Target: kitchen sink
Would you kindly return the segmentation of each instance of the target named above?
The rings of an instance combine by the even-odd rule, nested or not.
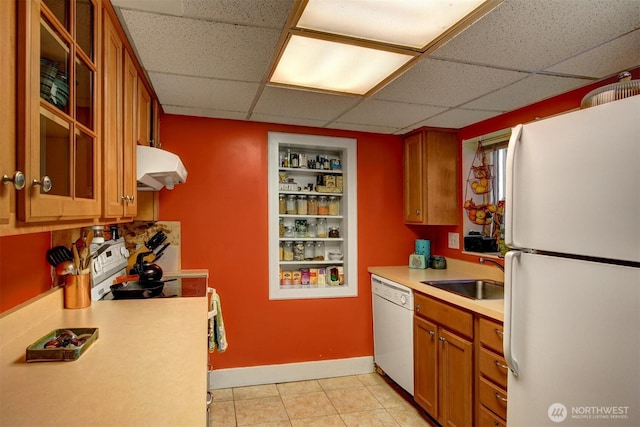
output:
[[[504,283],[499,281],[484,279],[466,279],[464,280],[452,280],[426,281],[420,282],[432,286],[475,300],[496,299],[504,299]]]

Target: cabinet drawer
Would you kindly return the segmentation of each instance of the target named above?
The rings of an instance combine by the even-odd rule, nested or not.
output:
[[[503,324],[483,318],[481,318],[479,322],[479,326],[480,342],[485,346],[492,349],[498,353],[503,355]]]
[[[506,390],[507,384],[507,376],[508,370],[505,359],[501,356],[484,348],[480,350],[479,363],[480,374],[489,379],[501,387]]]
[[[505,421],[496,416],[490,411],[481,405],[478,418],[478,427],[506,427]]]
[[[506,419],[507,404],[506,400],[507,398],[507,394],[503,389],[496,386],[484,378],[480,378],[479,385],[479,395],[480,403],[488,408],[501,418]]]
[[[434,321],[449,330],[455,331],[468,337],[473,337],[473,318],[472,314],[418,293],[414,293],[415,313],[417,315]]]

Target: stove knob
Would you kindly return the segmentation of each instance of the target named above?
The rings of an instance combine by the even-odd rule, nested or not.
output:
[[[98,274],[98,273],[102,272],[103,268],[103,264],[101,258],[99,257],[93,260],[93,267],[94,273]]]
[[[121,254],[126,258],[128,258],[130,254],[127,248],[123,246],[120,250]]]

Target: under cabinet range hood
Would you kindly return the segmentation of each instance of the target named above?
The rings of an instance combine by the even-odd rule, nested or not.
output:
[[[180,158],[176,154],[157,148],[137,145],[137,187],[138,191],[157,191],[165,187],[170,190],[174,188],[174,185],[186,182],[187,176],[187,171]]]

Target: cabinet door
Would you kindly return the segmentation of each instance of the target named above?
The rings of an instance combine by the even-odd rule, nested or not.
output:
[[[472,378],[473,364],[472,351],[473,347],[472,343],[444,329],[440,329],[439,380],[440,400],[438,421],[444,426],[468,426],[472,424]]]
[[[151,142],[151,135],[152,133],[151,128],[152,124],[151,115],[151,98],[141,78],[138,78],[138,94],[137,105],[138,115],[137,144],[142,145],[149,146]]]
[[[124,216],[131,217],[135,216],[137,212],[137,202],[136,197],[137,191],[136,162],[137,150],[136,145],[137,123],[136,114],[138,77],[136,68],[129,53],[125,50],[124,55],[123,110],[123,150],[120,154],[121,160],[123,164],[123,193],[125,198],[123,202],[124,206]]]
[[[26,175],[27,189],[19,193],[18,216],[22,221],[49,221],[63,219],[99,217],[100,201],[98,193],[101,184],[100,179],[98,124],[100,112],[97,108],[98,66],[95,35],[99,29],[97,0],[78,2],[40,2],[36,0],[18,1],[18,111],[18,157]]]
[[[16,81],[16,1],[0,1],[0,56],[2,60],[0,64],[0,92],[3,96],[0,96],[0,132],[0,176],[12,177],[15,171],[16,117],[15,93]],[[11,204],[14,186],[10,184],[6,185],[0,184],[0,224],[8,223],[11,210]]]
[[[414,319],[414,399],[420,406],[433,416],[437,418],[438,400],[438,345],[437,326],[433,323],[416,316]]]
[[[104,194],[104,217],[118,217],[122,215],[124,198],[123,185],[122,155],[123,151],[122,115],[122,81],[123,75],[122,66],[123,50],[122,43],[109,17],[105,14],[104,18],[103,61],[104,75],[103,79],[104,89],[104,124],[103,128],[104,142],[103,170]]]
[[[423,162],[423,133],[417,133],[406,138],[404,142],[404,188],[405,222],[410,223],[423,223],[425,219],[423,196],[425,183],[423,177],[424,177]]]

